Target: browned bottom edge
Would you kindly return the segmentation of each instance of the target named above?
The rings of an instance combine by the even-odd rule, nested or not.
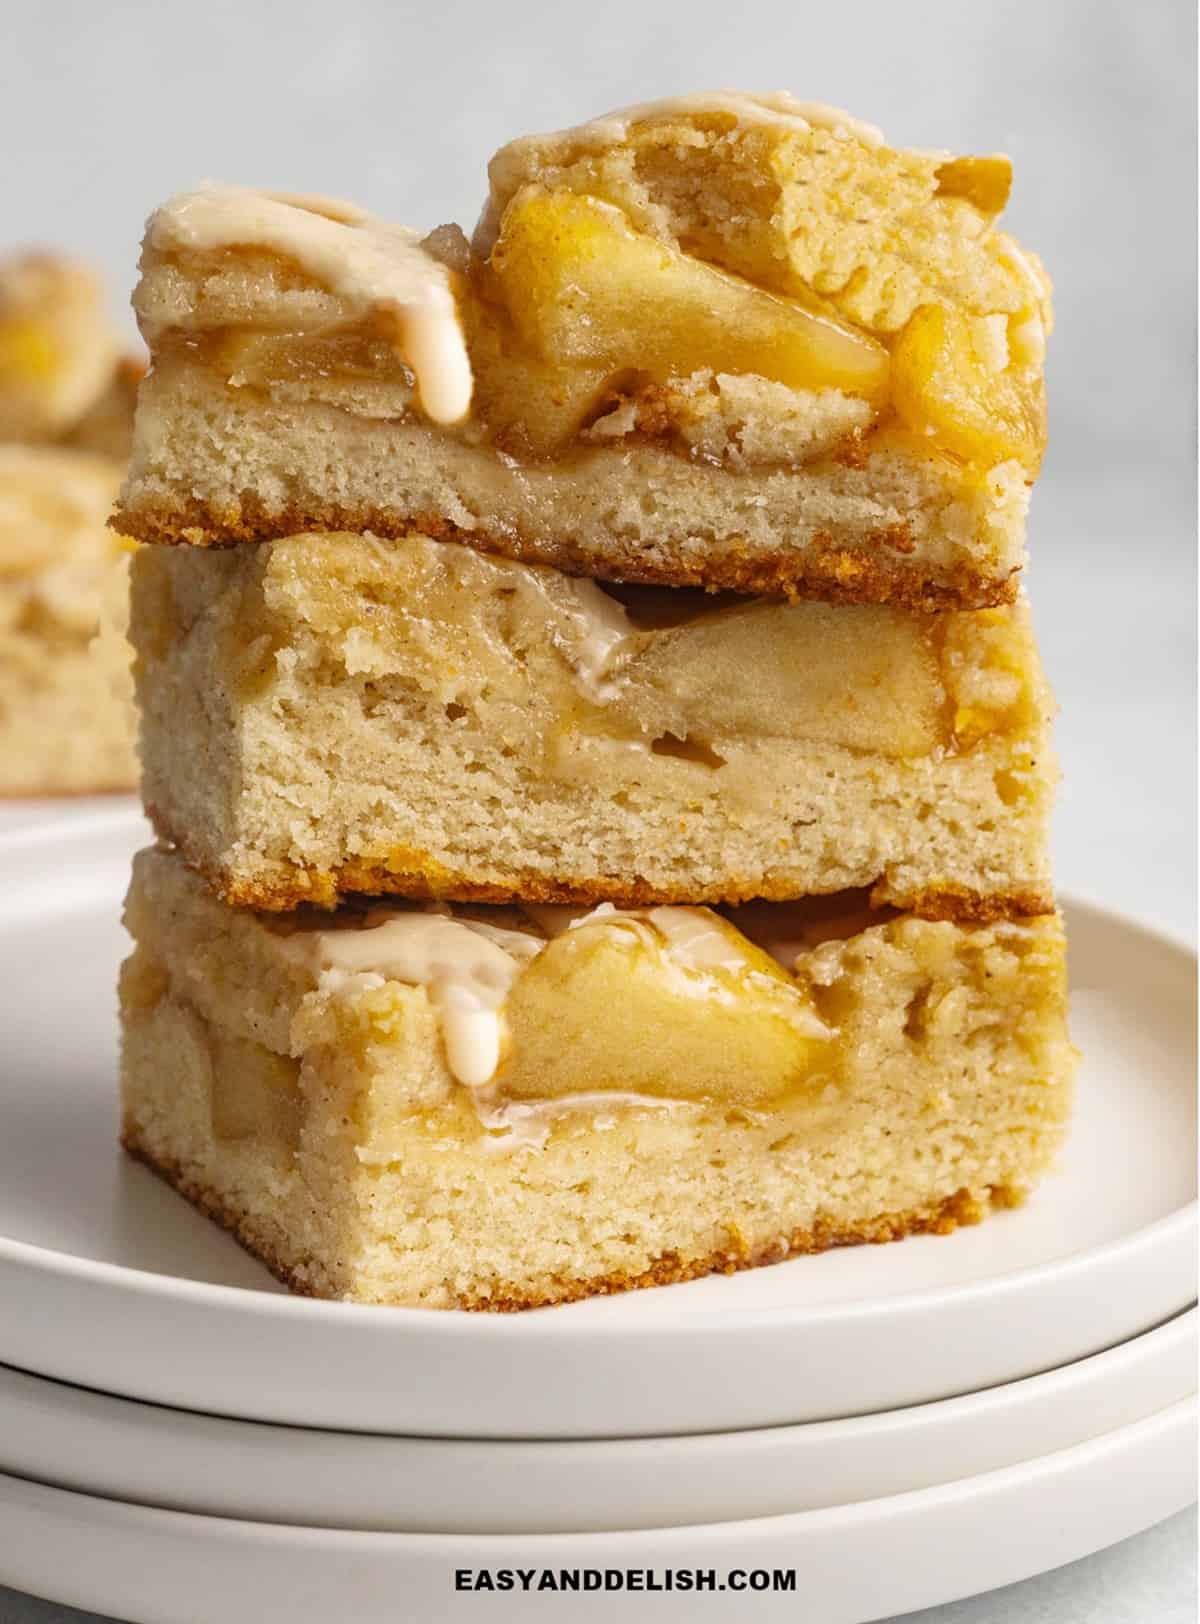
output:
[[[752,550],[727,537],[727,552],[693,560],[681,556],[666,564],[653,561],[623,538],[613,535],[603,556],[566,538],[534,537],[462,528],[440,515],[323,503],[268,508],[248,495],[226,506],[194,498],[181,502],[142,503],[132,508],[119,507],[108,523],[121,534],[144,542],[215,547],[274,540],[312,532],[367,532],[383,538],[400,538],[413,532],[524,562],[548,565],[569,575],[843,604],[886,603],[925,612],[994,607],[1016,600],[1019,571],[993,576],[961,563],[929,572],[921,563],[899,556],[914,549],[906,528],[902,524],[871,533],[855,547],[839,547],[831,534],[820,533],[805,552]]]
[[[146,812],[165,846],[172,848],[213,894],[226,905],[263,912],[288,912],[305,905],[333,910],[347,896],[387,896],[475,904],[545,904],[590,907],[606,902],[632,907],[736,905],[750,901],[791,902],[816,893],[798,893],[790,882],[728,876],[720,885],[704,889],[691,884],[674,887],[653,884],[638,876],[597,876],[578,883],[548,878],[538,873],[520,872],[505,881],[477,879],[452,872],[415,850],[398,848],[384,861],[354,861],[329,869],[297,865],[268,876],[233,875],[198,858],[186,837],[178,837],[158,808],[148,804]],[[1055,906],[1052,894],[1031,889],[981,895],[953,885],[898,896],[880,879],[871,890],[870,906],[909,912],[928,920],[981,925],[1053,913]]]
[[[872,890],[871,901],[873,906],[887,905],[929,921],[980,925],[1037,917],[1055,913],[1056,903],[1052,892],[1028,889],[1002,893],[979,894],[954,886],[923,890],[907,894],[901,899],[889,894],[884,896],[882,883]]]
[[[941,1201],[895,1213],[880,1214],[854,1223],[833,1223],[819,1217],[811,1227],[782,1232],[772,1243],[752,1250],[735,1234],[726,1247],[692,1259],[668,1252],[639,1274],[613,1274],[581,1279],[554,1279],[535,1284],[500,1283],[490,1294],[459,1295],[455,1306],[464,1311],[508,1313],[578,1301],[591,1297],[678,1283],[717,1273],[730,1274],[796,1257],[863,1244],[884,1244],[920,1234],[949,1235],[959,1227],[979,1224],[993,1210],[1021,1206],[1028,1192],[1012,1184],[990,1187],[981,1199],[963,1188]],[[246,1235],[244,1215],[231,1208],[221,1197],[186,1174],[178,1163],[157,1157],[139,1143],[134,1129],[127,1121],[120,1136],[123,1148],[224,1229],[290,1290],[300,1295],[320,1296],[300,1274],[300,1269]]]

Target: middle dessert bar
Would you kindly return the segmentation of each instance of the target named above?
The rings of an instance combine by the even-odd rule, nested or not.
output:
[[[146,548],[134,560],[132,628],[141,708],[145,802],[158,829],[227,902],[280,910],[358,892],[474,901],[692,903],[779,899],[869,886],[873,900],[927,916],[978,920],[1044,913],[1053,907],[1045,837],[1055,772],[1047,734],[1052,705],[1023,606],[932,616],[881,606],[836,606],[600,585],[415,535],[397,541],[327,533],[224,551]]]

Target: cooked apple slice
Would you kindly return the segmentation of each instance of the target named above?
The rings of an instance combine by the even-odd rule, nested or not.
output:
[[[1002,213],[1008,202],[1012,184],[1012,163],[1005,155],[985,156],[966,156],[948,160],[936,172],[937,191],[940,196],[964,199],[985,214],[995,217]]]
[[[755,737],[807,739],[897,757],[927,755],[944,740],[941,715],[944,699],[936,658],[921,624],[910,615],[879,605],[839,608],[817,603],[782,605],[756,601],[712,613],[657,634],[629,665],[631,720],[655,711],[644,695],[647,686],[664,701],[663,726],[685,735],[695,731],[716,738]],[[623,690],[619,687],[613,709],[620,710]]]
[[[990,465],[1016,458],[1033,474],[1039,465],[1045,439],[1045,403],[1040,368],[1023,366],[1009,357],[1009,330],[1023,319],[1001,316],[971,317],[937,304],[918,308],[899,336],[892,358],[893,401],[901,418],[910,426],[966,460]]]
[[[217,1140],[257,1139],[265,1145],[273,1144],[283,1151],[296,1149],[303,1118],[303,1099],[299,1084],[299,1064],[293,1059],[273,1053],[257,1043],[212,1026],[203,1039],[211,1059],[210,1117],[213,1134]]]
[[[706,909],[667,908],[635,916],[601,912],[555,938],[517,979],[506,1007],[512,1042],[496,1083],[511,1098],[545,1099],[550,1078],[556,1094],[608,1091],[715,1102],[723,1106],[764,1109],[811,1085],[819,1072],[827,1081],[832,1040],[791,978],[725,920]]]
[[[213,345],[213,362],[233,381],[258,387],[332,377],[403,379],[407,370],[388,341],[367,333],[334,333],[299,336],[290,332],[269,332],[232,328],[222,332]]]
[[[580,365],[566,367],[550,362],[523,344],[510,328],[506,314],[469,285],[459,302],[475,378],[474,411],[494,441],[514,455],[549,456],[571,442],[587,422],[601,409],[615,372],[610,366]]]
[[[881,399],[887,386],[888,354],[869,335],[694,258],[668,244],[632,229],[622,211],[589,196],[532,185],[523,188],[507,207],[490,265],[513,322],[528,344],[547,359],[563,364],[636,368],[660,380],[701,370],[758,375],[800,389],[836,388],[871,399]]]

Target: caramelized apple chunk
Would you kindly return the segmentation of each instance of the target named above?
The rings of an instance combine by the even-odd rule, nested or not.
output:
[[[528,348],[512,330],[505,313],[477,287],[469,287],[459,301],[475,379],[474,410],[493,442],[513,455],[549,456],[570,443],[601,410],[612,391],[613,369],[607,365],[555,365]]]
[[[301,335],[285,331],[276,332],[229,327],[212,341],[213,360],[233,384],[266,387],[279,383],[301,382],[334,376],[361,379],[386,378],[411,384],[411,374],[387,340],[362,331]]]
[[[783,606],[759,600],[727,608],[658,634],[630,665],[629,721],[647,716],[683,735],[696,728],[720,737],[768,736],[809,740],[900,758],[930,754],[941,743],[944,696],[933,653],[908,616],[883,606],[861,606],[849,611],[814,602]],[[609,711],[620,716],[627,701],[619,685]]]
[[[622,210],[583,194],[527,185],[506,209],[490,266],[517,331],[536,352],[557,364],[635,368],[657,379],[687,375],[704,367],[731,373],[753,373],[798,389],[839,388],[850,394],[881,401],[887,387],[888,352],[871,337],[785,297],[771,293],[631,228]]]
[[[946,617],[941,658],[952,705],[952,729],[956,748],[966,750],[997,733],[1035,738],[1041,717],[1053,703],[1037,668],[1028,659],[1027,628],[1006,611],[982,610],[970,617]]]
[[[1015,458],[1032,474],[1037,472],[1045,439],[1045,404],[1041,370],[1023,359],[1011,336],[1028,316],[970,317],[946,306],[925,305],[916,312],[899,337],[892,358],[893,405],[904,423],[968,461],[989,465]]]
[[[517,979],[506,1008],[512,1044],[495,1082],[505,1098],[545,1099],[551,1084],[556,1094],[608,1091],[713,1102],[730,1107],[766,1109],[809,1085],[829,1059],[831,1039],[804,996],[773,959],[718,916],[704,909],[666,908],[635,917],[603,910],[554,939]]]
[[[937,196],[964,199],[984,214],[994,218],[1002,213],[1008,202],[1012,185],[1012,161],[1005,155],[967,156],[951,159],[941,165],[935,173]]]

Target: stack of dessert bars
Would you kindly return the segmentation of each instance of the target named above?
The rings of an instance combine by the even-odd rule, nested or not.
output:
[[[1019,587],[1027,496],[1044,444],[1043,364],[1050,291],[1040,264],[995,227],[1010,185],[1008,160],[897,150],[847,115],[780,96],[717,95],[651,105],[501,150],[474,240],[447,226],[423,239],[341,202],[217,186],[174,197],[149,220],[135,305],[152,353],[117,525],[142,540],[132,586],[145,803],[160,840],[136,858],[126,917],[136,947],[123,972],[123,1143],[303,1293],[428,1307],[521,1308],[758,1264],[839,1245],[948,1230],[1019,1202],[1053,1162],[1067,1128],[1073,1058],[1065,1027],[1064,943],[1047,865],[1051,704]]]

